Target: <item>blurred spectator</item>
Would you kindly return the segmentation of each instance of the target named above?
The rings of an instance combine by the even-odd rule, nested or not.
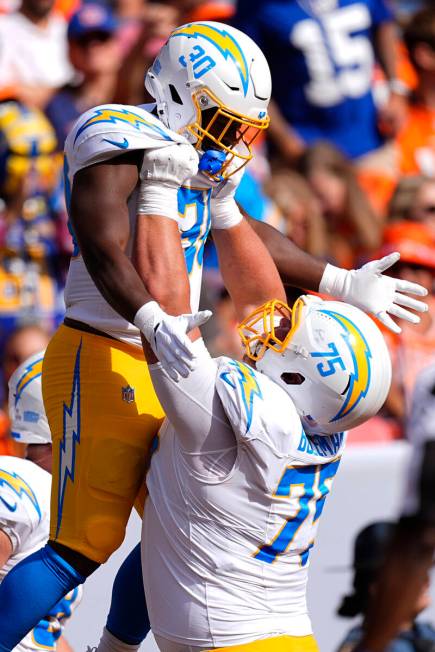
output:
[[[279,228],[282,215],[273,198],[268,197],[264,192],[261,185],[251,171],[251,166],[248,166],[236,190],[235,198],[242,210],[251,217],[260,221],[266,222],[277,228]]]
[[[429,311],[421,314],[421,321],[416,326],[403,322],[401,335],[385,333],[393,364],[393,378],[389,395],[384,407],[394,416],[403,422],[407,414],[416,378],[419,372],[426,366],[435,360],[435,238],[429,227],[423,223],[403,221],[391,224],[384,232],[384,244],[380,252],[383,256],[398,250],[402,258],[390,269],[391,275],[419,283],[427,289],[429,294],[426,300],[429,306]]]
[[[118,85],[115,96],[116,102],[134,105],[141,104],[150,99],[145,90],[144,83],[144,74],[165,42],[170,34],[179,23],[179,12],[177,7],[172,4],[153,3],[138,6],[138,15],[123,19],[119,35],[124,59],[118,77]]]
[[[422,10],[425,6],[429,6],[432,0],[392,0],[392,4],[395,15],[397,19],[401,25],[406,25],[409,21],[416,12]]]
[[[0,99],[16,99],[30,106],[44,107],[56,89],[72,79],[73,70],[68,60],[66,42],[66,21],[52,11],[54,0],[22,0],[20,9],[8,15],[0,16]]]
[[[381,147],[384,141],[378,127],[379,117],[390,135],[396,133],[403,121],[406,102],[403,96],[406,90],[397,77],[397,41],[393,16],[385,0],[239,0],[234,24],[250,35],[263,49],[271,67],[275,105],[271,110],[270,136],[281,155],[290,163],[299,157],[307,146],[319,140],[328,140],[351,158],[360,157]],[[372,88],[375,60],[376,52],[388,83],[390,92],[387,102],[379,112],[374,102]]]
[[[411,59],[417,74],[417,84],[410,108],[407,120],[398,137],[399,159],[400,172],[407,174],[424,174],[435,178],[435,5],[431,5],[414,15],[405,30],[404,37]]]
[[[381,240],[381,221],[372,208],[358,183],[352,164],[334,147],[326,142],[322,142],[306,150],[301,162],[301,169],[319,201],[326,224],[328,242],[327,247],[328,257],[341,266],[353,267],[359,258],[372,255],[379,247]]]
[[[36,322],[30,322],[19,326],[9,334],[4,344],[1,360],[2,360],[3,404],[7,403],[8,383],[10,378],[15,370],[29,357],[41,350],[47,347],[50,337],[48,332]]]
[[[49,340],[49,335],[42,327],[37,324],[28,323],[30,324],[20,326],[15,330],[10,333],[5,342],[1,357],[0,416],[0,454],[3,455],[7,454],[20,456],[24,452],[22,446],[13,441],[10,435],[10,424],[8,414],[8,382],[14,371],[31,355],[41,350],[46,348]]]
[[[120,48],[116,37],[117,33],[118,23],[110,9],[95,3],[86,3],[72,17],[68,26],[68,39],[70,60],[78,74],[77,82],[69,84],[56,93],[46,108],[46,113],[55,129],[59,148],[63,150],[64,141],[74,122],[83,112],[94,106],[112,102],[117,81],[117,73],[120,66]]]
[[[235,0],[173,0],[173,4],[180,10],[180,23],[184,23],[196,21],[209,21],[229,22],[234,15],[235,11]]]
[[[241,360],[243,356],[243,350],[237,329],[238,321],[232,299],[226,290],[223,288],[213,307],[216,330],[214,336],[208,343],[213,356],[225,355],[236,359]]]
[[[265,185],[265,190],[278,206],[282,216],[282,222],[274,225],[301,248],[315,256],[326,258],[328,251],[327,228],[321,211],[320,202],[307,182],[300,174],[287,168],[275,169]]]
[[[23,319],[39,320],[49,328],[54,328],[63,317],[63,280],[69,256],[70,238],[66,239],[65,218],[59,181],[61,168],[59,156],[56,152],[56,141],[53,129],[46,118],[39,110],[26,108],[16,103],[6,103],[0,107],[0,196],[3,202],[0,217],[0,349],[5,336]]]
[[[377,589],[378,575],[388,550],[396,526],[390,522],[376,522],[362,529],[355,539],[353,568],[354,572],[352,596],[345,596],[337,612],[340,616],[350,618],[361,614],[363,621],[351,629],[336,652],[351,652],[362,638],[364,627],[364,620],[370,600]],[[416,652],[424,650],[428,652],[435,650],[435,630],[431,624],[419,622],[415,620],[420,613],[430,605],[429,582],[429,577],[425,586],[415,603],[412,621],[402,623],[400,634],[388,647],[384,652]]]
[[[408,220],[423,222],[430,228],[435,236],[435,179],[422,176],[403,177],[397,186],[389,206],[389,221]]]

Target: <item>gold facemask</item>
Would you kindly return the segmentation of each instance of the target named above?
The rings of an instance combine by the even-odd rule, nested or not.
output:
[[[195,148],[204,151],[211,149],[217,149],[225,152],[227,156],[222,166],[217,174],[205,173],[215,181],[221,181],[228,178],[246,165],[253,155],[251,147],[253,142],[262,131],[268,128],[270,119],[267,115],[263,118],[255,119],[229,111],[208,89],[199,89],[192,94],[192,98],[196,111],[196,121],[185,128],[196,138]]]

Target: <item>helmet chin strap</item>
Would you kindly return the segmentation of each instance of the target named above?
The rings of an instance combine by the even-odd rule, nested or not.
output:
[[[167,102],[165,101],[162,86],[160,82],[150,69],[146,75],[146,81],[145,86],[150,93],[154,98],[156,102],[156,109],[158,118],[164,123],[166,127],[170,128],[168,116],[168,111]]]

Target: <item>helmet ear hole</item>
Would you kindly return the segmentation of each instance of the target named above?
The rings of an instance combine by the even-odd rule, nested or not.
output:
[[[183,102],[177,90],[173,84],[168,84],[171,96],[173,102],[180,105],[183,105]]]
[[[305,378],[302,374],[295,372],[283,372],[280,377],[283,382],[288,385],[300,385],[304,383],[305,379]]]

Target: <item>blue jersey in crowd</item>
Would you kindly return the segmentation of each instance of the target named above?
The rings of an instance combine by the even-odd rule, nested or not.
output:
[[[374,34],[378,25],[393,20],[385,0],[239,0],[235,25],[250,35],[262,48],[272,69],[273,96],[285,118],[307,144],[311,144],[320,139],[327,139],[353,159],[381,146],[382,138],[377,128],[376,109],[371,91],[374,61]]]

